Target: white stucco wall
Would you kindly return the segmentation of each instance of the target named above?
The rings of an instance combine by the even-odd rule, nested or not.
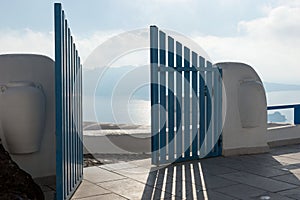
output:
[[[227,155],[246,154],[264,152],[268,150],[267,139],[267,113],[266,108],[267,106],[265,92],[261,80],[253,68],[248,65],[241,63],[225,62],[227,63],[217,63],[216,65],[222,68],[223,72],[223,133],[222,131],[223,139],[223,154]]]
[[[55,153],[56,153],[55,142],[55,105],[54,66],[54,61],[47,57],[39,55],[23,54],[19,55],[15,54],[9,55],[0,55],[0,83],[4,84],[11,81],[30,81],[41,84],[46,98],[46,116],[45,131],[42,139],[40,151],[35,153],[29,154],[11,155],[14,161],[23,169],[34,177],[39,177],[55,175],[56,158]],[[0,135],[3,145],[7,150],[7,147],[0,122]],[[6,113],[0,113],[1,115]]]
[[[275,146],[279,146],[291,144],[299,144],[300,142],[300,125],[288,124],[268,124],[267,135],[268,138],[267,138],[269,146],[273,147]]]
[[[100,135],[84,134],[83,138],[84,144],[85,150],[84,148],[84,153],[96,153],[119,154],[126,154],[143,153],[147,153],[151,152],[151,139],[150,134],[144,134],[140,133],[142,134],[135,134],[129,135],[125,134],[107,135]]]

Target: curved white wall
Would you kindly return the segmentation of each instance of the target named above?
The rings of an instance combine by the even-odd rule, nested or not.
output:
[[[259,153],[268,151],[267,138],[267,107],[265,91],[261,80],[253,68],[248,65],[241,63],[227,62],[225,63],[219,63],[215,64],[223,70],[223,127],[223,155],[233,155],[244,154]]]
[[[41,84],[46,98],[46,108],[45,131],[41,143],[40,150],[37,152],[29,154],[11,155],[14,161],[16,161],[20,167],[26,171],[34,177],[38,177],[55,175],[56,158],[55,137],[55,101],[54,70],[54,61],[46,56],[26,54],[11,54],[9,55],[0,55],[0,83],[7,83],[13,81],[30,81]],[[0,135],[3,145],[7,150],[7,146],[5,142],[3,130],[0,123]]]

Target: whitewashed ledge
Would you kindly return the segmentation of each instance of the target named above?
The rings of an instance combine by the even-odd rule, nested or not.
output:
[[[145,153],[149,153],[151,150],[150,143],[151,145],[150,130],[150,126],[133,125],[125,124],[112,124],[108,123],[104,124],[100,124],[89,122],[84,122],[84,128],[83,141],[85,146],[84,153],[91,153],[93,154],[97,153],[108,154],[128,154]]]
[[[267,132],[268,140],[268,144],[271,148],[272,147],[287,145],[296,144],[300,144],[300,125],[289,124],[283,123],[270,123],[269,122]]]
[[[151,150],[151,139],[150,126],[142,126],[123,124],[119,125],[111,124],[101,124],[101,129],[94,127],[87,128],[85,127],[83,139],[85,148],[83,153],[87,153],[118,154],[126,154],[149,153]],[[273,147],[294,144],[300,144],[300,125],[288,124],[273,123],[269,123],[267,130],[267,141],[269,147]]]

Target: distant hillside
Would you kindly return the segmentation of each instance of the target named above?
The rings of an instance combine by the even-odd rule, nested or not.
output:
[[[295,85],[287,84],[275,83],[265,82],[263,83],[265,88],[266,92],[283,91],[287,91],[300,90],[300,85]]]
[[[89,96],[95,95],[105,97],[111,97],[112,93],[116,86],[120,87],[120,80],[122,80],[122,86],[123,90],[127,90],[129,85],[134,85],[135,83],[139,83],[145,81],[149,81],[150,77],[149,67],[147,66],[135,67],[137,66],[123,66],[116,68],[117,67],[105,69],[107,71],[103,71],[104,68],[97,68],[90,70],[84,70],[83,75],[83,81],[84,95]],[[300,85],[295,85],[278,83],[264,82],[264,86],[266,90],[266,92],[283,91],[300,90]],[[140,99],[149,100],[150,94],[149,87],[145,86],[134,93],[134,98]],[[117,95],[122,95],[121,93]]]
[[[84,95],[88,96],[111,97],[116,87],[118,87],[118,91],[117,95],[121,96],[133,92],[127,90],[133,90],[132,87],[136,88],[137,86],[141,86],[140,84],[145,82],[148,83],[150,79],[150,73],[149,67],[145,66],[123,66],[121,67],[112,67],[104,69],[102,68],[98,68],[91,70],[84,70],[83,75],[83,89]],[[133,98],[137,99],[150,100],[150,87],[145,86],[136,90],[134,90]]]

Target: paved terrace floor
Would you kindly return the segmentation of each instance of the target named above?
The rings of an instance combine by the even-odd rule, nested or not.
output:
[[[91,200],[140,199],[207,199],[211,200],[256,199],[286,200],[295,199],[300,199],[300,145],[287,146],[271,149],[270,153],[264,154],[229,157],[220,157],[204,159],[190,162],[174,164],[158,168],[150,165],[150,159],[148,159],[84,168],[84,180],[74,195],[72,199]]]

